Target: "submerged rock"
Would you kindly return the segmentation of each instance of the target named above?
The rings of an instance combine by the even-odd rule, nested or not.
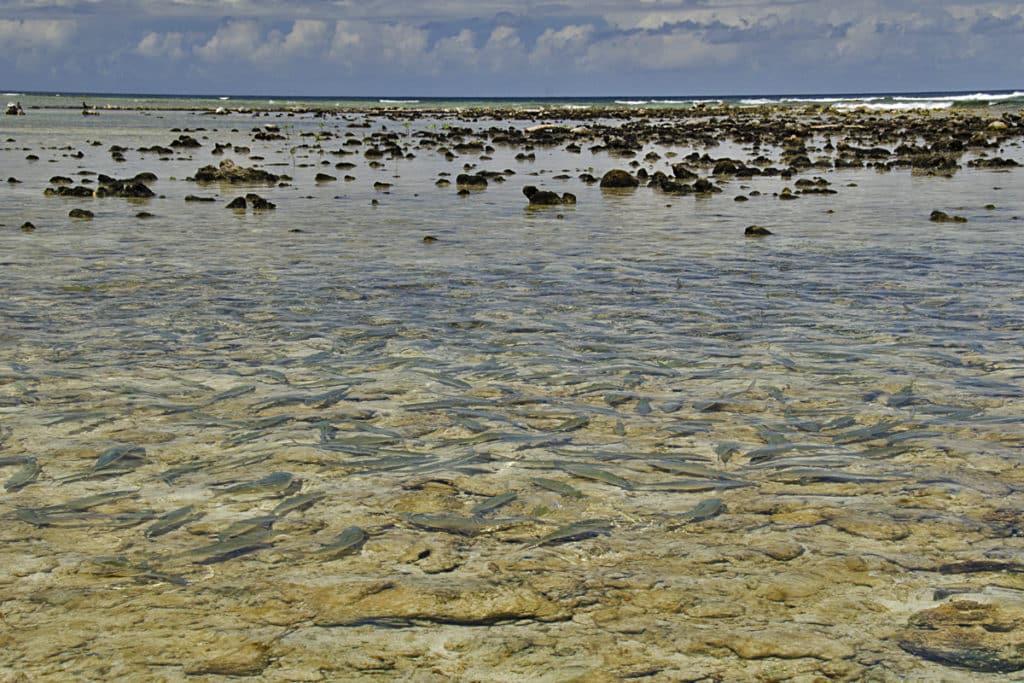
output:
[[[627,171],[615,169],[605,173],[600,182],[600,187],[609,189],[624,188],[635,188],[639,185],[639,181]]]
[[[94,193],[96,197],[150,198],[156,195],[143,181],[136,178],[126,179],[118,179],[103,175],[99,175],[98,180],[99,184]]]
[[[247,168],[239,166],[229,159],[224,159],[217,168],[211,165],[200,168],[196,173],[194,181],[202,183],[207,182],[223,182],[235,184],[254,183],[275,183],[282,177],[257,168]]]
[[[1021,166],[1018,162],[1011,158],[993,157],[995,158],[981,158],[972,160],[968,162],[968,166],[974,168],[1011,168]]]
[[[456,185],[459,187],[471,189],[485,189],[488,185],[488,181],[486,177],[481,174],[459,174],[456,178]]]
[[[575,195],[567,192],[561,195],[555,192],[546,190],[541,190],[534,186],[530,185],[523,188],[523,194],[528,198],[530,206],[548,206],[571,205],[577,202]]]
[[[744,230],[744,235],[750,237],[754,237],[767,236],[773,234],[770,230],[761,226],[755,225],[750,225]]]
[[[194,138],[188,135],[181,135],[175,140],[170,143],[170,147],[191,148],[197,148],[202,146],[202,144]]]
[[[77,208],[70,210],[69,215],[70,219],[71,218],[83,220],[91,220],[94,216],[93,212],[88,210],[79,208]]]
[[[963,223],[968,222],[966,218],[959,216],[951,215],[939,210],[933,210],[930,215],[929,220],[933,222],[948,222]]]
[[[254,193],[247,193],[245,198],[249,203],[254,211],[264,211],[276,209],[276,205],[269,201]]]
[[[979,672],[1006,673],[1024,670],[1024,613],[1019,609],[967,600],[957,600],[932,609],[924,610],[911,616],[897,643],[902,649],[917,656],[946,665]]]

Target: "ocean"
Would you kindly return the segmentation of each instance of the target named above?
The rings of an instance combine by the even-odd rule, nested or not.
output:
[[[778,676],[992,678],[1024,666],[1012,649],[1024,611],[1020,536],[1024,314],[1022,91],[987,93],[713,98],[474,100],[5,93],[27,111],[0,122],[0,481],[1,674],[88,680],[247,676],[268,680],[725,679]],[[268,183],[195,182],[199,170],[229,160],[279,176]],[[148,199],[101,195],[112,179],[138,179],[154,193]],[[532,207],[523,192],[528,184],[576,201]],[[597,182],[611,169],[627,171],[638,187],[609,190]],[[228,202],[253,193],[273,204],[272,210],[228,209]],[[971,629],[973,651],[956,634],[994,619],[1006,627]],[[685,170],[714,188],[702,192]]]
[[[494,107],[505,109],[592,109],[630,107],[641,109],[660,108],[686,108],[703,105],[727,105],[740,107],[824,105],[840,110],[899,111],[1002,107],[1009,110],[1017,110],[1024,106],[1024,90],[989,90],[971,92],[859,93],[707,96],[634,96],[503,98],[440,97],[298,96],[261,96],[241,94],[209,95],[118,94],[108,93],[4,92],[3,96],[29,107],[59,108],[64,107],[79,108],[83,101],[94,107],[108,107],[188,109],[217,108],[281,109],[290,107],[321,108],[336,110],[357,110],[375,106],[412,109],[468,109]]]

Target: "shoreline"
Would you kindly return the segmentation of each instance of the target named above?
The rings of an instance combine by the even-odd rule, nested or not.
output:
[[[77,115],[73,109],[4,120],[5,194],[0,226],[6,276],[0,361],[1,601],[2,679],[106,679],[425,680],[644,680],[1000,679],[998,672],[1024,670],[1024,557],[1019,546],[1024,477],[1020,469],[1020,255],[1021,170],[972,165],[1021,154],[1022,116],[866,115],[789,108],[599,112],[586,119],[513,109],[434,113],[377,107],[324,119],[281,109],[253,115]]]

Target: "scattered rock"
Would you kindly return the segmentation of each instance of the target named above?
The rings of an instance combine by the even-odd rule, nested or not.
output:
[[[952,216],[940,210],[933,210],[930,215],[929,220],[933,222],[946,222],[963,223],[968,222],[966,218],[959,216]]]
[[[185,202],[212,202],[217,201],[212,197],[196,196],[198,195],[188,194],[184,199]]]
[[[202,146],[202,144],[194,138],[188,135],[183,134],[169,144],[173,148],[177,147],[182,148],[197,148]]]
[[[184,672],[189,675],[250,676],[259,676],[270,663],[269,647],[262,643],[224,638],[213,638],[213,642],[203,643],[204,647],[196,647],[190,651],[195,653],[195,659],[184,663]]]
[[[266,211],[276,209],[276,205],[254,193],[247,193],[245,198],[249,203],[254,211]]]
[[[329,626],[375,622],[393,624],[424,622],[470,625],[486,625],[524,620],[547,622],[567,620],[572,617],[574,603],[566,586],[551,586],[552,590],[539,590],[527,585],[507,585],[441,578],[443,574],[427,580],[398,582],[394,581],[351,582],[322,591],[310,604],[316,606],[318,612],[313,621],[320,626]],[[553,576],[549,581],[558,584],[569,581]]]
[[[322,173],[317,173],[315,177],[315,182],[320,183],[334,182],[337,181],[336,177],[328,174]]]
[[[435,237],[431,235],[427,235],[422,238],[423,242],[428,244],[430,243],[434,243],[438,241],[438,238]]]
[[[234,199],[226,205],[226,208],[233,210],[238,210],[245,211],[247,208],[247,203],[246,198],[241,196]]]
[[[28,221],[27,221],[22,224],[20,228],[22,232],[34,232],[35,228],[34,224]]]
[[[99,184],[94,193],[96,197],[148,198],[155,196],[155,193],[143,182],[134,178],[130,179],[116,179],[101,174],[98,178]]]
[[[767,236],[773,234],[770,230],[761,226],[755,225],[750,225],[744,230],[744,235],[750,237],[754,237]]]
[[[220,162],[219,167],[215,167],[211,165],[200,168],[196,173],[194,180],[201,183],[210,182],[222,182],[235,184],[256,183],[275,183],[283,177],[260,169],[252,168],[246,168],[239,166],[228,158]]]
[[[534,186],[530,185],[523,188],[523,194],[528,198],[530,206],[548,206],[571,205],[577,202],[575,195],[567,192],[562,195],[546,190],[541,190]]]
[[[615,169],[604,174],[600,181],[600,187],[608,189],[625,188],[635,188],[639,185],[639,181],[627,171]]]
[[[946,665],[978,672],[1006,673],[1024,670],[1024,612],[1018,609],[966,600],[957,600],[932,609],[923,610],[911,616],[898,641],[900,647],[911,654]]]
[[[90,197],[94,196],[94,191],[90,188],[83,186],[72,187],[66,186],[59,186],[55,188],[47,188],[43,191],[45,196],[80,197]]]
[[[456,178],[456,185],[461,188],[472,189],[485,189],[488,185],[488,181],[486,177],[480,174],[459,174]]]
[[[91,220],[94,216],[93,212],[88,210],[79,208],[76,208],[69,211],[69,217],[71,218],[83,220]]]
[[[1021,166],[1018,162],[1011,158],[992,157],[994,158],[980,158],[969,161],[967,165],[973,168],[987,168],[991,169],[1010,168]]]

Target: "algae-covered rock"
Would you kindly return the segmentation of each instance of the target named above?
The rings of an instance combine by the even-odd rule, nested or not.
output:
[[[959,600],[919,612],[910,617],[907,626],[900,635],[898,643],[903,650],[923,658],[950,666],[981,672],[1008,673],[1024,669],[1024,630],[1020,627],[1024,621],[1024,612],[1018,609],[966,600]]]
[[[194,180],[201,183],[208,182],[223,182],[236,184],[253,183],[271,183],[276,182],[282,177],[257,168],[247,168],[239,166],[229,159],[224,159],[217,167],[210,165],[202,167],[196,172]]]
[[[627,171],[616,169],[605,173],[600,182],[600,187],[608,189],[625,188],[635,188],[639,185],[639,181]]]

